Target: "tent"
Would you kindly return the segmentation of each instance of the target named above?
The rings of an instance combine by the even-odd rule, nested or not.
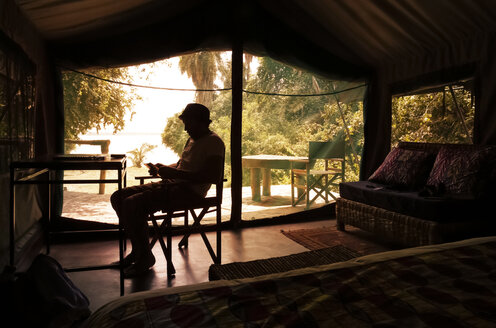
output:
[[[233,122],[231,146],[233,161],[233,204],[239,199],[239,208],[232,210],[240,213],[241,163],[241,87],[237,79],[243,51],[260,56],[267,55],[288,64],[315,72],[326,77],[352,81],[365,80],[369,84],[364,105],[365,141],[361,167],[361,177],[369,176],[384,159],[390,148],[391,102],[392,95],[472,76],[475,81],[476,109],[474,128],[474,144],[496,144],[496,3],[492,0],[385,0],[381,1],[359,0],[287,0],[283,2],[272,0],[182,0],[84,0],[66,1],[44,0],[0,0],[0,51],[25,56],[35,69],[36,86],[35,153],[39,155],[61,152],[63,139],[63,111],[60,72],[61,67],[76,69],[122,66],[154,61],[201,50],[233,50]]]

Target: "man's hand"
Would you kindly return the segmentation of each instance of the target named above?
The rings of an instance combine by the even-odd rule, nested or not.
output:
[[[158,167],[158,176],[159,174],[162,179],[170,179],[177,178],[178,176],[178,171],[177,169],[170,166],[165,165]]]
[[[147,166],[149,174],[153,176],[157,176],[159,172],[159,169],[162,165],[150,163],[145,163],[145,166]]]

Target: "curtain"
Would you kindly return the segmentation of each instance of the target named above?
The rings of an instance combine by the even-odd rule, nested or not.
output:
[[[0,194],[4,197],[0,197],[0,254],[5,254],[8,247],[9,237],[10,165],[12,161],[31,159],[35,154],[35,120],[36,116],[35,95],[35,70],[33,64],[19,47],[0,31]],[[38,195],[36,187],[27,185],[16,187],[16,238],[20,238],[41,216],[41,212],[38,206]],[[0,262],[6,261],[3,255]]]

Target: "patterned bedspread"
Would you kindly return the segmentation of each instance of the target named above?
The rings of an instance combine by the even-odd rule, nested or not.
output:
[[[229,286],[223,286],[166,295],[147,296],[124,303],[104,313],[98,313],[91,326],[100,327],[348,327],[496,327],[496,240],[483,243],[382,261],[375,263],[274,279],[267,279]]]

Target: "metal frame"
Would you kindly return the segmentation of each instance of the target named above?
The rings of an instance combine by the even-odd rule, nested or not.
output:
[[[111,155],[111,157],[101,160],[61,160],[52,158],[17,161],[12,162],[10,166],[10,222],[9,226],[10,232],[9,236],[10,256],[10,264],[14,266],[15,260],[15,186],[28,184],[35,185],[48,185],[48,196],[46,210],[43,216],[47,223],[44,230],[46,241],[46,254],[50,253],[51,234],[60,233],[51,231],[52,215],[51,205],[52,199],[51,190],[51,186],[57,184],[88,184],[117,183],[119,190],[126,187],[127,164],[125,155]],[[113,170],[117,171],[118,179],[74,179],[70,180],[58,179],[54,176],[53,172],[66,170]],[[67,272],[97,270],[119,267],[120,275],[120,296],[124,295],[124,287],[123,264],[110,264],[108,265],[79,267],[75,268],[63,268]],[[123,263],[124,253],[124,243],[123,230],[119,221],[118,227],[119,243],[119,263]],[[35,169],[38,171],[16,179],[16,174]],[[95,230],[87,230],[85,231],[77,231],[73,233],[95,232]],[[38,179],[44,175],[46,175],[46,179]],[[105,229],[104,231],[116,230],[114,229]]]
[[[152,222],[153,228],[153,236],[150,245],[152,249],[158,239],[167,263],[167,273],[168,277],[172,277],[176,272],[172,259],[171,244],[172,246],[172,217],[184,217],[184,233],[183,237],[178,244],[179,248],[183,247],[188,248],[188,239],[191,234],[199,232],[212,259],[215,264],[221,264],[221,208],[223,193],[223,183],[228,180],[223,178],[215,184],[216,188],[216,192],[215,196],[203,198],[193,202],[187,206],[174,207],[166,204],[162,210],[162,214],[149,213],[147,220]],[[208,238],[205,233],[208,229],[206,229],[200,224],[205,214],[216,211],[216,224],[215,228],[216,234],[216,251],[214,251]],[[148,176],[143,177],[136,177],[142,185],[145,179],[152,179],[158,177]],[[194,221],[190,227],[188,220],[190,213]],[[201,210],[200,214],[196,214],[195,210]],[[157,220],[163,220],[159,226]],[[166,235],[166,242],[162,239]]]

